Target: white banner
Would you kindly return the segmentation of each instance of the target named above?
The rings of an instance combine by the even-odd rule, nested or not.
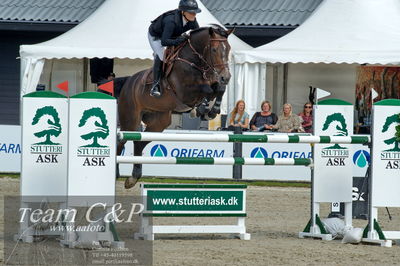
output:
[[[243,143],[243,157],[260,158],[312,158],[311,148],[310,144],[302,143]],[[303,166],[259,166],[243,165],[243,179],[277,180],[288,181],[310,181],[311,172],[309,167]]]
[[[233,143],[217,143],[195,142],[184,142],[162,141],[153,141],[146,146],[143,152],[143,156],[162,157],[213,157],[218,158],[233,157]],[[142,166],[143,177],[144,176],[177,177],[196,178],[232,178],[232,166],[226,165],[182,165],[146,164]],[[120,174],[123,176],[130,176],[134,165],[126,164],[119,164]],[[133,146],[132,141],[128,141],[125,146],[122,156],[133,156]],[[212,134],[212,131],[187,131],[184,133],[205,134]],[[224,131],[219,133],[231,134],[233,132],[228,132]],[[164,132],[174,132],[174,130],[167,130]],[[181,133],[184,131],[180,130],[176,131]]]
[[[34,92],[24,96],[22,102],[22,156],[21,187],[21,194],[24,196],[66,196],[67,174],[67,159],[68,149],[67,145],[68,127],[68,100],[65,96],[52,92],[45,91],[41,92]]]
[[[146,146],[143,152],[143,156],[166,157],[204,157],[227,158],[233,156],[233,143],[216,143],[194,142],[153,141]],[[232,178],[232,171],[233,167],[228,165],[173,165],[154,164],[150,165],[143,165],[143,176],[210,178]],[[311,158],[310,144],[266,143],[243,143],[242,157],[262,158]],[[302,166],[257,166],[243,165],[242,178],[247,179],[297,181],[310,181],[310,168]],[[128,164],[119,164],[120,175],[127,176],[131,175],[133,166]],[[125,145],[123,156],[133,156],[133,148],[132,141],[128,141]],[[211,134],[216,132],[208,131],[189,131],[185,133],[192,133]],[[218,134],[225,133],[230,134],[233,132],[218,131]],[[174,130],[165,130],[170,133]]]
[[[116,130],[116,99],[103,93],[89,92],[74,95],[70,98],[69,141],[69,152],[68,195],[77,196],[113,196],[115,192]],[[73,203],[72,206],[77,206]]]
[[[336,144],[316,144],[314,147],[314,166],[314,202],[352,202],[353,163],[352,159],[353,149],[352,145]],[[349,136],[353,135],[353,107],[351,104],[340,100],[330,99],[321,102],[314,106],[314,129],[315,135],[338,136]]]
[[[20,173],[21,169],[21,149],[22,151],[21,142],[21,126],[17,125],[0,125],[0,172],[11,173]]]
[[[400,142],[396,136],[396,126],[400,126],[400,100],[389,99],[391,100],[385,100],[375,103],[373,107],[373,153],[372,158],[373,162],[372,173],[372,205],[375,207],[400,207],[400,195],[399,191],[400,185]]]
[[[353,177],[365,177],[367,172],[368,166],[371,160],[370,151],[368,145],[356,144],[352,144],[352,153],[350,153],[352,159],[353,167],[352,165],[353,171]],[[359,136],[361,135],[356,135]]]

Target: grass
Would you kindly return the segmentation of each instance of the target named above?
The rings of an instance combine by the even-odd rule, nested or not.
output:
[[[270,181],[256,180],[257,181],[250,180],[244,180],[240,181],[229,179],[204,179],[182,178],[168,178],[146,177],[139,179],[143,182],[154,183],[180,183],[203,184],[243,184],[251,186],[255,186],[278,187],[301,187],[310,188],[311,184],[307,182],[285,181]],[[122,177],[121,180],[125,180]]]
[[[239,181],[231,179],[204,179],[182,178],[170,178],[148,177],[143,177],[139,181],[150,183],[180,183],[203,184],[244,184],[250,186],[275,187],[301,187],[310,188],[311,186],[309,182],[289,181],[284,181],[252,180],[243,180]],[[19,179],[20,174],[13,174],[1,173],[0,178],[8,178]],[[124,181],[126,178],[119,178],[118,181]]]
[[[0,178],[9,178],[18,179],[20,178],[20,174],[10,173],[0,173]]]

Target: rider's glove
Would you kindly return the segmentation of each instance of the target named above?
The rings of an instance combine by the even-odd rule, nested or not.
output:
[[[178,45],[186,41],[188,39],[183,36],[178,36],[176,39],[176,45]]]
[[[189,39],[190,37],[190,35],[189,34],[185,32],[185,34],[184,32],[181,36],[185,38],[185,39]]]

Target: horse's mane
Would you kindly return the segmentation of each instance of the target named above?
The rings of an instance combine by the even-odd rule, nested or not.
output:
[[[228,35],[225,29],[221,26],[217,24],[211,24],[210,23],[211,27],[201,27],[190,31],[190,34],[195,34],[203,31],[204,30],[209,30],[209,28],[213,28],[214,31],[218,34],[222,36],[227,38],[228,36]]]
[[[225,28],[217,24],[210,24],[215,31],[220,35],[227,38],[228,36],[228,34]]]

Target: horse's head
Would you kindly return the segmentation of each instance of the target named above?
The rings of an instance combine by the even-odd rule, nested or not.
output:
[[[212,25],[212,27],[200,28],[190,33],[190,42],[193,52],[195,52],[207,69],[206,74],[207,78],[211,85],[218,83],[220,85],[227,85],[231,77],[228,64],[229,60],[230,46],[228,42],[228,37],[234,30],[226,30],[218,25]]]

